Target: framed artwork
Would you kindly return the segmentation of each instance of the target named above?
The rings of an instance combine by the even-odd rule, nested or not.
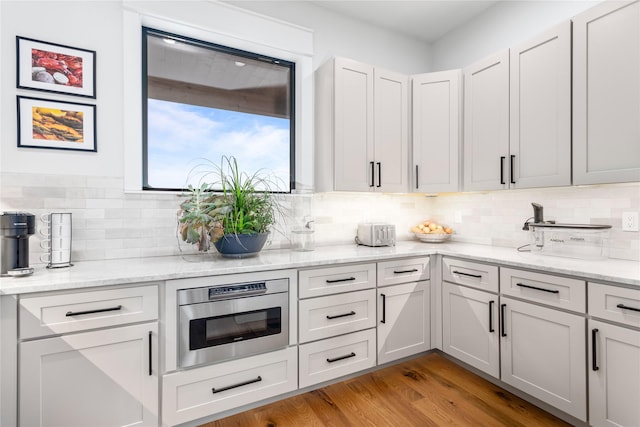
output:
[[[96,52],[88,50],[35,40],[18,36],[16,40],[17,56],[17,88],[29,89],[96,98],[96,70],[95,66]]]
[[[18,147],[33,148],[43,148],[97,152],[96,132],[96,105],[55,101],[36,98],[17,96],[18,116]]]

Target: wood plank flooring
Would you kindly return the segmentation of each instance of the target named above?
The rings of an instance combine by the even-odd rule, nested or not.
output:
[[[256,426],[261,427],[388,426],[524,426],[528,427],[545,426],[569,426],[565,422],[455,364],[436,352],[431,354],[325,387],[206,424],[200,427]]]

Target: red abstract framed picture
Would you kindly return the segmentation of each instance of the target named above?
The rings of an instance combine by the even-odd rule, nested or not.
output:
[[[55,101],[28,97],[17,96],[18,116],[18,147],[25,148],[42,148],[97,152],[96,136],[96,105]]]
[[[17,88],[29,89],[95,98],[96,72],[95,64],[96,58],[96,52],[17,36],[16,40],[17,58]]]

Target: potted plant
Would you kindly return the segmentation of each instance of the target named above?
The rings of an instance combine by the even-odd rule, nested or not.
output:
[[[250,175],[239,169],[236,158],[224,156],[219,166],[209,161],[197,167],[195,173],[199,173],[201,184],[196,187],[189,185],[187,199],[181,204],[178,216],[180,236],[185,242],[197,244],[200,251],[209,250],[209,243],[213,243],[223,256],[234,257],[243,257],[257,254],[265,244],[271,227],[276,223],[276,216],[280,211],[280,206],[272,192],[275,186],[274,181],[268,178],[261,170]]]

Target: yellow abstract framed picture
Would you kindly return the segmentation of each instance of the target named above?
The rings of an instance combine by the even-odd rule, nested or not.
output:
[[[56,101],[27,97],[17,96],[18,116],[18,148],[42,148],[97,152],[96,129],[96,105]]]

